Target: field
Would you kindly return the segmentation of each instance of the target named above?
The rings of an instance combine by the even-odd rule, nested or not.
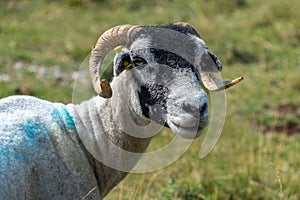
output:
[[[162,24],[179,21],[185,21],[195,26],[212,51],[216,53],[224,65],[222,76],[226,78],[234,78],[238,75],[243,75],[245,80],[237,86],[226,91],[227,107],[226,121],[221,137],[212,152],[202,160],[198,155],[204,136],[194,141],[190,148],[175,162],[169,166],[157,171],[141,174],[129,174],[105,199],[256,199],[300,199],[300,77],[300,1],[294,0],[287,1],[275,0],[230,0],[226,1],[186,0],[147,1],[143,0],[71,0],[61,1],[39,0],[2,0],[0,4],[0,98],[15,94],[27,94],[53,101],[72,102],[73,76],[101,33],[113,26],[124,23],[137,24]],[[174,136],[167,129],[155,138],[148,151],[159,147],[169,141]]]

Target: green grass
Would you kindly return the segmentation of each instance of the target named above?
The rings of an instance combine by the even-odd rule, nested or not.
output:
[[[187,21],[197,28],[211,50],[217,54],[224,64],[223,77],[232,78],[238,75],[242,75],[246,78],[240,85],[227,91],[227,113],[225,126],[221,137],[211,154],[203,159],[197,158],[203,137],[198,138],[178,161],[161,170],[143,174],[131,174],[108,195],[106,199],[300,199],[300,169],[300,138],[299,133],[288,138],[284,132],[263,134],[260,126],[281,124],[283,120],[292,120],[299,124],[299,115],[294,113],[281,113],[279,118],[273,109],[282,104],[291,104],[300,106],[300,11],[299,13],[300,1],[294,0],[287,1],[273,0],[232,0],[228,1],[182,0],[148,1],[144,0],[97,0],[75,0],[59,1],[37,0],[24,0],[20,1],[0,1],[0,74],[9,74],[13,81],[0,83],[0,98],[16,93],[16,88],[26,88],[35,96],[53,101],[71,102],[72,95],[72,81],[61,85],[59,80],[49,77],[42,80],[26,69],[16,70],[12,67],[14,63],[21,60],[29,65],[33,63],[51,68],[55,65],[61,66],[64,73],[69,74],[77,69],[88,53],[101,33],[112,26],[123,23],[140,24],[158,24],[179,21]],[[167,143],[173,136],[171,132],[165,131],[151,143],[150,149],[155,149]]]

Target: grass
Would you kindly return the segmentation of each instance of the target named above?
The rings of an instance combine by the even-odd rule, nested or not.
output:
[[[72,94],[72,79],[65,84],[51,76],[41,79],[25,67],[20,70],[14,68],[16,62],[23,61],[26,67],[35,64],[51,69],[55,66],[60,66],[64,74],[69,75],[77,69],[101,33],[112,26],[123,23],[140,24],[158,24],[176,21],[186,21],[195,26],[211,49],[220,57],[224,65],[223,77],[233,78],[237,75],[242,75],[246,78],[240,85],[227,91],[227,112],[226,121],[222,135],[212,153],[204,159],[199,159],[198,155],[203,136],[196,140],[180,159],[166,168],[154,172],[142,174],[129,174],[105,199],[300,199],[299,187],[300,161],[298,157],[300,150],[300,134],[287,137],[284,131],[279,133],[273,130],[264,135],[260,126],[281,124],[281,119],[292,119],[299,124],[299,115],[291,113],[282,113],[279,119],[273,109],[285,103],[300,106],[300,81],[299,77],[300,67],[300,14],[298,10],[300,2],[295,0],[288,1],[272,0],[259,1],[255,0],[208,1],[202,0],[175,0],[158,1],[116,0],[112,1],[104,0],[69,0],[65,1],[31,0],[21,1],[0,1],[0,74],[8,74],[13,81],[0,82],[0,98],[17,93],[18,88],[30,91],[32,95],[53,101],[71,102]],[[150,145],[150,150],[160,147],[173,137],[172,133],[166,130]]]

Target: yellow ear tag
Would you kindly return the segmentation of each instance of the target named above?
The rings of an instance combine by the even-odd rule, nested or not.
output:
[[[129,63],[128,61],[123,61],[123,63],[122,63],[124,67],[124,69],[129,70],[131,68],[132,64],[133,63]]]
[[[114,50],[116,54],[117,52],[117,54],[121,52],[123,48],[124,47],[120,45],[120,46],[115,47]]]
[[[131,63],[127,61],[123,61],[122,66],[123,64],[124,69],[128,70],[132,67],[132,63]],[[115,47],[114,49],[115,53],[119,54],[122,50],[123,48],[124,47],[120,45],[120,46]]]

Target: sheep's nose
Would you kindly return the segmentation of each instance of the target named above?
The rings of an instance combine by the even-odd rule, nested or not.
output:
[[[182,109],[187,112],[195,116],[196,117],[203,116],[207,114],[208,110],[208,106],[206,101],[202,101],[202,102],[198,104],[187,102],[182,103]]]

